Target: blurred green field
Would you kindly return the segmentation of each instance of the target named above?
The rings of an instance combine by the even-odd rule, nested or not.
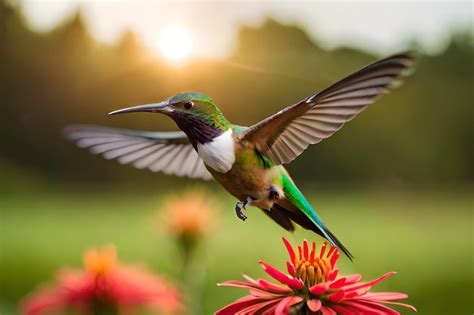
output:
[[[342,258],[339,266],[343,273],[361,272],[367,280],[392,270],[398,271],[398,275],[379,285],[377,290],[400,291],[410,294],[409,302],[417,307],[420,314],[468,314],[473,312],[472,209],[472,191],[393,192],[373,190],[355,192],[322,190],[309,196],[327,223],[357,257],[353,264]],[[14,314],[17,301],[38,284],[50,280],[55,270],[64,265],[80,267],[82,251],[90,247],[113,243],[117,246],[121,261],[144,263],[152,267],[154,271],[167,274],[172,280],[179,278],[179,253],[172,239],[159,229],[156,219],[166,192],[161,194],[110,192],[71,192],[44,191],[36,193],[8,193],[0,197],[1,220],[0,293],[0,314]],[[236,218],[233,210],[234,200],[223,193],[214,194],[219,204],[220,224],[207,240],[198,260],[205,263],[205,271],[195,275],[205,279],[202,301],[202,314],[209,314],[244,294],[242,290],[216,287],[216,283],[228,279],[238,279],[242,272],[256,277],[263,276],[257,261],[263,259],[282,269],[287,258],[279,237],[285,236],[295,243],[305,238],[321,241],[319,237],[300,229],[293,235],[282,231],[255,208],[248,209],[249,220],[245,224]],[[307,187],[302,187],[305,192],[312,191]]]

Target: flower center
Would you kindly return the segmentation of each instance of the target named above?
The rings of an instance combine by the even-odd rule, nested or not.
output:
[[[98,276],[102,276],[106,274],[112,270],[116,266],[117,262],[116,250],[113,246],[109,246],[99,250],[90,250],[84,254],[84,261],[85,269],[91,274]]]
[[[329,278],[338,270],[334,267],[339,256],[338,252],[336,248],[326,243],[321,247],[319,251],[316,250],[316,244],[312,241],[311,248],[306,240],[303,241],[303,245],[297,247],[297,250],[294,250],[286,239],[283,239],[291,260],[287,264],[289,273],[293,276],[303,281],[306,287],[308,288],[317,284],[326,282],[330,280]]]
[[[313,259],[296,259],[295,264],[295,276],[303,281],[310,287],[316,284],[326,282],[328,279],[329,274],[332,268],[329,259],[325,258],[314,257]]]

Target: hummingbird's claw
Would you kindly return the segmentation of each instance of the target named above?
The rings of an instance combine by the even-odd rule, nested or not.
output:
[[[256,199],[257,198],[255,198],[251,196],[246,196],[248,197],[244,200],[246,201],[241,201],[237,202],[235,209],[237,217],[243,221],[245,221],[247,218],[248,217],[244,215],[242,210],[246,210],[246,205]]]
[[[247,218],[248,217],[243,214],[243,210],[245,210],[246,202],[238,201],[240,202],[237,202],[235,209],[237,217],[243,221],[245,221]]]

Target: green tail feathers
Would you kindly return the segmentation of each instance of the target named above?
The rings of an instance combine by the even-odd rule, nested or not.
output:
[[[292,181],[287,174],[283,173],[282,174],[283,190],[285,195],[287,199],[305,215],[312,223],[316,227],[315,231],[321,233],[318,233],[328,240],[331,244],[339,249],[352,261],[354,257],[349,251],[337,238],[326,226],[316,212],[309,203],[301,192]]]
[[[354,257],[350,252],[337,238],[324,224],[323,227],[323,228],[325,232],[329,237],[328,239],[331,243],[334,246],[338,247],[349,259],[349,260],[353,261]]]

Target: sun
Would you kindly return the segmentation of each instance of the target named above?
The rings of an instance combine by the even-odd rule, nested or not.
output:
[[[193,45],[191,37],[188,31],[184,27],[176,26],[169,26],[162,29],[159,34],[158,45],[159,50],[161,55],[170,61],[174,63],[182,63],[185,59],[189,58],[193,51]]]

